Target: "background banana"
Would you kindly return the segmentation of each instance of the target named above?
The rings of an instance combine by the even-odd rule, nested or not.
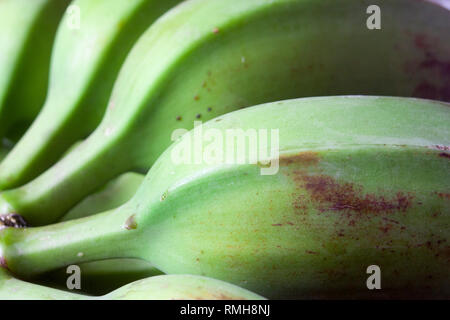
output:
[[[45,98],[47,87],[51,52],[57,27],[66,7],[71,2],[67,0],[1,0],[0,5],[0,126],[0,141],[7,134],[13,140],[17,139],[30,124],[38,112]]]
[[[371,1],[349,0],[282,0],[214,1],[194,0],[183,3],[163,16],[140,38],[124,64],[114,88],[105,117],[93,134],[54,166],[30,183],[17,189],[4,192],[0,195],[0,213],[19,212],[32,225],[42,225],[56,221],[78,202],[116,176],[130,170],[147,169],[171,142],[171,133],[178,128],[192,128],[194,120],[204,120],[245,106],[294,97],[337,94],[375,94],[405,96],[427,96],[429,92],[420,89],[425,82],[436,88],[433,98],[446,100],[450,74],[439,70],[440,61],[450,55],[450,11],[429,2],[401,0],[384,0],[383,31],[367,29],[365,24],[366,10]],[[14,150],[8,158],[17,160],[21,158]],[[21,145],[28,150],[30,146],[25,142]],[[435,64],[427,64],[432,58]]]
[[[186,300],[263,300],[264,298],[248,291],[222,281],[197,276],[185,275],[157,276],[131,283],[110,293],[100,297],[96,297],[78,294],[46,287],[26,282],[15,278],[4,269],[0,267],[0,299],[5,300],[97,300]]]
[[[78,9],[65,15],[57,34],[52,58],[48,94],[42,110],[30,128],[5,160],[0,164],[0,189],[6,189],[20,185],[30,180],[49,167],[76,141],[85,137],[98,125],[106,108],[114,81],[125,58],[134,43],[138,38],[155,19],[180,0],[95,0],[75,0],[72,6]],[[74,14],[80,13],[78,26]],[[33,62],[33,68],[37,67]]]
[[[343,297],[343,292],[352,298],[367,295],[366,268],[373,264],[381,266],[383,274],[383,295],[393,297],[427,296],[432,297],[448,297],[449,277],[448,242],[450,236],[449,187],[449,104],[417,99],[381,97],[347,97],[343,96],[289,100],[248,108],[219,117],[202,126],[203,132],[210,129],[225,135],[229,129],[253,130],[279,130],[279,158],[271,158],[270,165],[279,162],[279,173],[272,175],[261,175],[261,170],[269,165],[264,161],[250,161],[251,146],[245,145],[245,160],[242,164],[218,163],[174,163],[173,153],[196,137],[197,128],[184,135],[158,159],[134,197],[120,208],[89,217],[44,227],[23,229],[5,228],[0,231],[1,255],[5,265],[16,274],[27,277],[70,264],[113,258],[139,258],[147,260],[165,273],[174,274],[184,273],[204,275],[234,283],[270,298]],[[220,154],[226,155],[234,152],[236,145],[222,144]],[[271,151],[271,144],[258,141],[257,153]],[[203,139],[201,145],[206,148],[207,144]]]

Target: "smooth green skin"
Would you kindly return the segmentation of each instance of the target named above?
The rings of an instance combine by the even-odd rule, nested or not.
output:
[[[82,278],[81,279],[83,292],[92,295],[104,295],[125,285],[135,281],[164,274],[159,270],[146,261],[137,259],[109,259],[98,261],[90,262],[79,264],[81,271]],[[44,285],[48,285],[61,288],[65,287],[68,275],[65,267],[45,274],[31,280]]]
[[[97,297],[83,295],[55,289],[26,282],[15,278],[4,269],[0,267],[0,300],[265,300],[265,298],[233,285],[217,280],[204,277],[189,275],[172,275],[156,276],[131,283],[103,296]]]
[[[421,82],[445,83],[449,75],[418,67],[426,59],[424,49],[416,46],[415,35],[419,34],[434,38],[433,54],[444,57],[450,56],[450,12],[425,1],[385,1],[382,32],[369,30],[365,27],[366,9],[371,2],[367,0],[276,0],[272,1],[254,0],[221,0],[215,1],[193,0],[187,1],[170,11],[145,32],[128,57],[116,82],[106,115],[97,130],[84,142],[50,169],[29,184],[0,194],[0,213],[14,212],[22,214],[33,227],[55,222],[79,201],[121,173],[141,168],[148,169],[171,142],[171,133],[178,128],[191,129],[198,113],[203,121],[249,105],[296,97],[337,94],[370,94],[412,96]],[[11,154],[10,159],[16,161],[21,157]]]
[[[280,169],[276,175],[261,175],[259,164],[173,164],[171,155],[195,133],[186,134],[163,153],[152,168],[134,197],[120,208],[89,217],[38,228],[18,229],[6,228],[0,231],[1,252],[6,265],[17,274],[27,277],[67,265],[112,258],[138,258],[146,260],[167,274],[199,274],[233,283],[270,298],[353,297],[369,296],[373,297],[450,296],[449,253],[450,223],[449,189],[450,173],[448,154],[450,109],[448,104],[426,100],[389,97],[343,96],[289,100],[262,105],[227,114],[206,123],[202,129],[215,128],[223,133],[229,128],[254,129],[279,129]],[[381,266],[383,293],[368,292],[366,268],[374,264]],[[224,144],[224,155],[234,149],[228,144]]]
[[[70,2],[69,0],[1,0],[0,5],[0,132],[0,139],[7,135],[13,139],[17,139],[36,117],[44,101],[47,89],[51,52],[57,28],[65,10]]]
[[[16,187],[33,179],[52,165],[76,141],[89,135],[99,123],[107,106],[114,82],[127,55],[141,34],[162,14],[181,0],[95,0],[77,0],[72,3],[79,7],[81,15],[80,29],[73,28],[73,13],[66,13],[57,33],[51,64],[48,94],[44,106],[35,121],[10,154],[0,165],[0,190]]]
[[[103,188],[95,193],[90,195],[67,213],[60,221],[65,221],[72,220],[92,215],[101,212],[113,209],[125,203],[132,198],[135,193],[143,181],[145,176],[138,173],[128,172],[107,183]]]

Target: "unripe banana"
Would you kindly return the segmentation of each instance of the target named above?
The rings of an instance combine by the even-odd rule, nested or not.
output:
[[[187,275],[156,276],[131,283],[103,296],[97,297],[82,295],[46,287],[26,282],[15,278],[4,269],[0,267],[0,299],[5,300],[187,300],[263,300],[264,298],[246,290],[230,284],[217,280],[199,276]]]
[[[181,0],[95,0],[77,0],[73,2],[72,10],[65,15],[57,34],[51,64],[48,94],[42,110],[32,125],[7,158],[0,164],[0,190],[16,187],[30,180],[52,165],[64,152],[74,142],[89,135],[99,123],[104,113],[115,80],[122,64],[131,48],[140,35],[153,23],[155,19]]]
[[[123,286],[132,282],[151,277],[164,274],[159,270],[146,261],[138,259],[109,259],[107,260],[97,261],[79,264],[81,276],[82,288],[83,292],[92,295],[104,295]],[[67,268],[61,268],[61,269],[47,273],[33,279],[33,281],[54,287],[64,287],[68,279]]]
[[[100,190],[92,194],[87,197],[68,212],[60,221],[65,221],[72,220],[92,215],[98,213],[116,208],[130,200],[137,190],[140,185],[143,181],[145,176],[141,174],[132,172],[128,172],[119,176],[108,183]]]
[[[114,291],[100,298],[102,300],[137,300],[141,299],[158,300],[266,300],[261,296],[253,293],[249,291],[222,281],[217,280],[200,276],[188,275],[163,275],[137,281]]]
[[[101,124],[91,136],[68,155],[32,182],[20,188],[2,193],[0,197],[0,214],[19,213],[33,226],[54,222],[85,197],[119,174],[140,168],[148,169],[170,143],[173,130],[180,128],[190,129],[197,118],[205,120],[239,108],[260,103],[304,96],[339,94],[377,94],[407,96],[425,94],[419,89],[423,83],[432,83],[433,88],[439,88],[434,98],[445,100],[449,82],[449,73],[437,71],[440,61],[450,55],[450,11],[425,1],[383,0],[383,30],[369,30],[365,25],[366,9],[372,2],[368,0],[273,0],[219,0],[215,1],[193,0],[185,2],[167,13],[140,38],[124,64],[114,88],[107,112]],[[12,152],[9,158],[13,161],[22,158]]]
[[[71,0],[1,0],[0,5],[0,131],[0,141],[7,133],[11,137],[16,138],[22,134],[24,129],[32,122],[44,101],[47,88],[49,68],[51,52],[57,27],[64,12]]]
[[[368,293],[366,268],[374,264],[382,269],[383,295],[399,297],[408,297],[427,293],[431,296],[450,297],[449,251],[450,231],[449,104],[413,98],[342,96],[289,100],[248,108],[219,117],[184,135],[161,155],[132,199],[119,208],[89,217],[44,227],[19,229],[7,228],[0,230],[1,257],[10,270],[19,275],[27,277],[70,264],[113,258],[138,258],[147,260],[163,272],[170,274],[199,274],[233,283],[270,298],[341,297],[380,296]],[[180,162],[176,155],[189,153],[189,145],[202,148],[204,154],[223,155],[216,161]],[[257,131],[258,143],[224,143],[226,135],[238,130],[249,135]],[[242,148],[244,159],[240,163],[223,161]],[[273,150],[279,150],[279,157],[271,156]],[[277,168],[272,174],[260,174]]]
[[[120,287],[128,283],[152,276],[162,274],[160,271],[147,262],[141,260],[125,259],[110,259],[106,260],[81,264],[80,265],[83,277],[83,289],[92,294],[104,294]],[[60,221],[66,221],[88,216],[118,207],[131,199],[142,182],[145,176],[141,174],[131,172],[122,175],[110,182],[97,192],[89,196],[66,214]],[[60,284],[64,284],[67,276],[64,267],[63,269],[43,276],[46,282],[50,279],[51,283]]]

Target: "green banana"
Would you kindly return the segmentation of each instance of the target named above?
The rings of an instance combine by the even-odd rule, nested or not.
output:
[[[80,264],[83,276],[83,289],[92,294],[103,294],[133,281],[160,274],[162,273],[150,264],[142,260],[124,259],[111,259],[100,261]],[[61,221],[67,221],[91,215],[118,207],[129,200],[134,194],[142,182],[145,176],[137,173],[130,172],[122,175],[110,182],[99,191],[89,196],[80,203],[62,218]],[[51,283],[64,283],[67,276],[64,269],[45,275],[41,278],[46,282],[51,281]]]
[[[51,51],[58,24],[70,0],[1,0],[0,5],[0,68],[1,72],[0,81],[0,140],[7,134],[13,138],[21,135],[24,129],[31,123],[38,112],[45,98],[47,87]]]
[[[80,270],[82,277],[82,288],[83,292],[93,295],[102,295],[135,281],[164,274],[149,263],[145,261],[137,259],[110,259],[79,264]],[[67,278],[66,267],[61,269],[44,274],[32,279],[35,282],[58,287],[62,287],[66,284]]]
[[[111,259],[101,261],[79,264],[83,275],[83,289],[92,294],[99,295],[113,290],[128,283],[148,277],[160,274],[162,273],[150,264],[142,260],[124,259]],[[89,196],[80,203],[62,218],[61,221],[66,221],[88,216],[118,207],[128,201],[134,194],[142,182],[145,176],[137,173],[130,172],[122,175],[110,182],[99,191]],[[46,282],[57,283],[64,283],[67,276],[64,269],[45,275],[41,278]]]
[[[100,297],[95,297],[72,293],[26,282],[15,278],[4,269],[0,267],[0,299],[5,300],[170,300],[180,300],[184,299],[195,300],[200,300],[204,299],[213,300],[263,300],[264,298],[248,291],[227,283],[221,281],[198,276],[184,275],[156,276],[131,283],[110,293]]]
[[[383,30],[368,30],[365,25],[366,9],[372,3],[368,0],[273,0],[219,0],[215,1],[193,0],[183,3],[166,14],[147,30],[136,44],[124,64],[114,88],[105,117],[98,128],[79,146],[42,175],[25,186],[0,194],[0,214],[19,213],[33,226],[42,225],[56,221],[78,202],[121,173],[140,169],[147,170],[171,142],[171,133],[178,128],[192,128],[192,122],[200,117],[203,121],[245,106],[295,97],[337,94],[374,94],[408,96],[424,94],[416,89],[424,83],[430,82],[443,93],[448,92],[439,86],[448,82],[449,74],[437,71],[438,60],[450,55],[450,14],[447,10],[425,1],[388,0],[383,2]],[[430,57],[434,57],[436,64],[423,67]],[[448,100],[449,96],[438,94],[435,99]],[[10,160],[19,158],[13,151]]]
[[[83,296],[77,294],[51,288],[23,281],[13,277],[8,271],[0,267],[0,300],[55,300],[78,299],[82,299]]]
[[[145,176],[138,173],[129,172],[121,175],[107,184],[100,190],[86,198],[69,211],[60,221],[66,221],[88,216],[118,207],[131,199],[140,185],[143,181]]]
[[[30,180],[52,165],[63,154],[66,149],[76,141],[87,136],[99,123],[105,110],[115,79],[126,56],[139,36],[164,12],[181,0],[96,0],[75,0],[72,7],[77,9],[67,13],[64,17],[57,33],[50,69],[50,78],[48,94],[42,110],[27,132],[0,166],[0,190],[16,187]],[[79,25],[76,21],[77,14],[79,14]]]
[[[330,297],[377,295],[368,293],[366,267],[379,265],[382,272],[383,294],[403,297],[424,294],[449,298],[450,294],[449,253],[450,223],[449,189],[450,104],[412,98],[341,96],[337,97],[307,98],[276,102],[236,111],[212,120],[181,137],[161,155],[132,199],[119,208],[89,217],[38,228],[5,228],[0,231],[0,250],[3,264],[19,276],[28,277],[70,264],[114,258],[138,258],[146,260],[166,274],[199,274],[233,283],[269,298]],[[222,143],[230,130],[239,130],[251,136],[251,132],[266,131],[266,138],[262,135],[255,148],[244,140],[244,160],[239,163],[218,160],[214,162],[178,162],[176,155],[187,154],[189,144],[227,159],[239,148],[237,143]],[[274,168],[280,167],[276,174],[261,174]],[[271,133],[278,129],[278,137]]]

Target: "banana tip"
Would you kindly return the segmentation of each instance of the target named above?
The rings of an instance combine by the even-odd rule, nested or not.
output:
[[[7,213],[9,214],[4,214],[0,215],[0,228],[7,227],[20,228],[24,228],[29,227],[29,225],[25,219],[20,215],[15,213]]]

